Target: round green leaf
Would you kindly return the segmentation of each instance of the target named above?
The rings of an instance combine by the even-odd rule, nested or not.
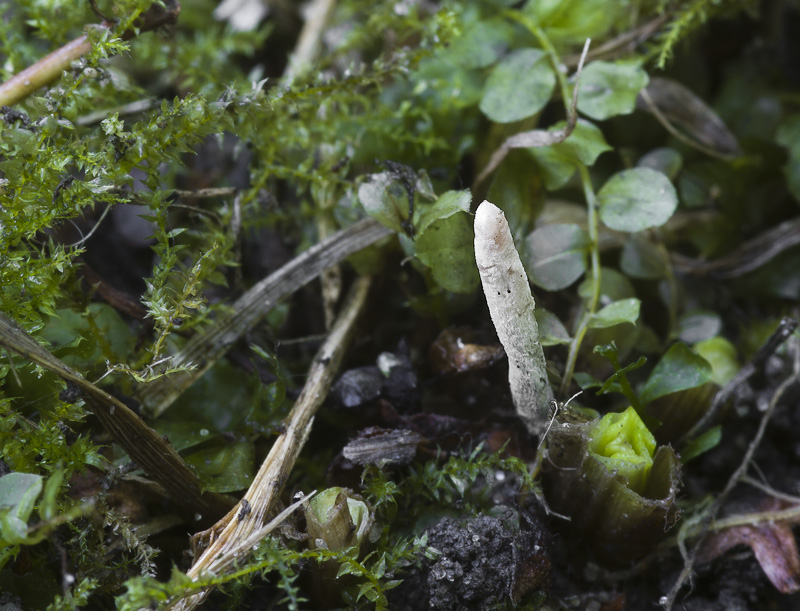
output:
[[[662,173],[644,168],[636,168],[619,172],[607,181],[597,194],[600,218],[606,226],[617,231],[636,232],[663,225],[673,215],[678,203],[677,195],[669,179]]]
[[[219,444],[194,452],[186,456],[187,463],[194,467],[202,483],[204,490],[223,493],[246,489],[250,484],[254,476],[254,447],[250,441]]]
[[[35,505],[36,500],[41,492],[42,488],[42,476],[35,474],[13,472],[0,477],[0,510],[10,510],[12,514],[23,521],[27,521]]]
[[[738,372],[740,368],[736,347],[728,340],[722,337],[713,337],[699,342],[693,346],[693,350],[707,361],[711,367],[711,378],[714,383],[720,386],[723,386],[732,380]]]
[[[510,41],[514,39],[514,31],[512,26],[504,17],[498,16],[488,19],[476,18],[464,31],[462,35],[454,41],[449,50],[449,54],[458,65],[468,68],[484,68],[496,62],[502,54],[506,52]]]
[[[612,302],[593,315],[589,323],[589,328],[605,328],[624,323],[629,323],[634,324],[638,318],[641,304],[640,300],[635,298],[630,298]]]
[[[420,232],[414,242],[417,258],[432,271],[434,280],[443,288],[454,293],[470,293],[478,287],[479,279],[473,251],[474,236],[472,225],[472,217],[468,213],[460,212],[432,222],[423,232]]]
[[[482,112],[493,121],[500,123],[509,123],[530,117],[543,108],[550,98],[556,82],[556,77],[545,53],[538,49],[529,48],[515,51],[502,60],[494,69],[488,79],[480,105]]]
[[[415,228],[418,233],[423,233],[433,222],[450,216],[459,212],[469,212],[471,200],[471,193],[468,189],[461,191],[449,191],[444,193],[433,203],[423,203],[418,206],[414,224]]]
[[[681,317],[678,321],[678,336],[680,340],[690,344],[694,344],[714,337],[718,335],[722,328],[722,320],[719,314],[712,311],[696,310]]]
[[[683,343],[676,343],[669,349],[656,366],[647,381],[641,393],[642,403],[647,404],[658,398],[678,391],[697,387],[710,381],[712,369],[709,363],[702,357],[696,354]]]
[[[539,166],[547,189],[554,190],[563,186],[573,175],[579,164],[591,167],[602,152],[611,150],[599,128],[586,120],[579,120],[572,133],[565,141],[545,147],[534,147],[526,149],[536,160]],[[562,121],[552,127],[550,131],[563,129],[566,124]]]
[[[368,181],[359,186],[358,197],[368,215],[387,227],[397,232],[402,231],[404,221],[408,218],[409,207],[407,193],[391,172],[383,172],[370,175]]]
[[[552,312],[541,307],[537,304],[534,314],[539,328],[540,341],[543,346],[562,345],[570,343],[571,339],[566,328],[559,318]]]
[[[623,248],[620,261],[620,266],[623,272],[632,278],[649,279],[657,279],[665,276],[667,269],[667,265],[662,254],[657,245],[647,238],[646,234],[634,234],[628,239]]]
[[[655,149],[644,155],[637,161],[637,167],[652,169],[663,173],[671,180],[675,180],[683,165],[683,157],[677,150],[667,147],[664,147]]]
[[[590,241],[585,231],[576,224],[542,226],[530,234],[525,241],[525,267],[531,282],[547,290],[554,291],[568,287],[582,275],[586,268],[586,254]]]
[[[602,266],[600,276],[601,280],[600,287],[600,295],[603,302],[617,301],[635,296],[636,292],[630,281],[626,276],[615,269]],[[586,278],[579,286],[578,291],[579,296],[584,299],[590,299],[593,293],[593,277],[590,269]]]
[[[593,61],[583,70],[580,81],[578,102],[577,107],[580,112],[596,120],[603,120],[617,115],[630,114],[635,108],[637,95],[648,83],[648,74],[637,65],[599,61]]]

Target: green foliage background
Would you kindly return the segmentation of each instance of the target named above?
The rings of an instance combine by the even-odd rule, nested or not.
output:
[[[201,332],[254,278],[241,278],[240,234],[267,229],[279,232],[299,251],[318,241],[320,222],[336,229],[369,214],[399,233],[399,242],[355,259],[356,268],[396,277],[412,315],[450,323],[474,306],[480,294],[472,249],[471,211],[484,196],[504,209],[537,294],[545,345],[551,346],[564,393],[574,381],[641,409],[661,396],[701,386],[712,379],[703,359],[728,365],[748,357],[799,290],[797,249],[783,252],[757,275],[742,275],[725,289],[765,324],[739,323],[739,355],[722,346],[698,357],[684,345],[729,335],[736,325],[720,308],[720,294],[676,275],[675,256],[713,258],[732,251],[746,238],[795,216],[800,194],[800,102],[781,66],[745,52],[725,64],[693,70],[691,54],[710,19],[758,19],[759,3],[742,1],[554,0],[416,3],[341,0],[331,15],[319,58],[287,81],[280,76],[288,53],[280,12],[245,32],[212,18],[215,1],[185,1],[175,27],[122,40],[151,0],[115,0],[99,4],[118,23],[103,29],[88,4],[53,0],[19,0],[4,8],[0,29],[0,81],[8,78],[85,31],[93,43],[91,52],[71,65],[57,82],[3,112],[0,122],[0,309],[66,362],[93,381],[114,370],[104,381],[126,396],[160,373],[157,365],[193,332]],[[111,487],[126,457],[91,422],[81,400],[70,403],[60,379],[5,352],[0,363],[0,454],[9,471],[31,475],[13,502],[0,499],[1,589],[31,595],[33,607],[58,609],[108,605],[115,595],[120,609],[167,601],[187,584],[177,569],[166,586],[153,578],[155,551],[124,515],[110,510],[105,491],[85,501],[70,494],[70,481],[90,470]],[[258,446],[276,429],[292,404],[285,396],[296,363],[279,362],[267,347],[257,362],[278,380],[267,386],[228,363],[217,366],[164,417],[152,422],[195,467],[209,489],[229,493],[248,487]],[[522,469],[495,456],[471,455],[442,466],[432,462],[397,485],[380,472],[366,474],[365,485],[383,520],[383,536],[371,556],[361,561],[340,553],[344,573],[356,576],[343,594],[350,604],[382,608],[402,569],[426,547],[402,518],[422,509],[415,497],[445,505],[466,494],[480,468]],[[87,292],[79,270],[93,243],[71,229],[108,225],[107,210],[136,205],[149,225],[151,254],[141,296],[149,326],[131,321]],[[663,69],[712,107],[738,142],[738,151],[702,151],[670,136],[645,112],[635,112],[637,95]],[[562,144],[512,151],[485,185],[469,184],[509,135],[534,129],[563,129],[575,81],[575,56],[589,37],[594,50],[637,27],[662,19],[653,35],[632,50],[588,60],[580,80],[576,131]],[[270,541],[232,582],[247,587],[253,574],[274,571],[285,606],[298,609],[303,593],[295,583],[297,565],[327,555]],[[175,189],[193,189],[201,175],[208,187],[236,187],[227,194],[179,207]],[[49,565],[54,552],[72,560],[74,583],[59,585]],[[36,594],[8,568],[22,556],[42,585]],[[624,378],[641,354],[652,359],[635,388]],[[221,167],[198,172],[210,142],[218,145]],[[321,484],[312,467],[295,484],[308,490]],[[288,315],[286,307],[274,310],[268,322],[277,331]],[[411,266],[396,266],[400,249]],[[613,346],[602,358],[592,347]]]

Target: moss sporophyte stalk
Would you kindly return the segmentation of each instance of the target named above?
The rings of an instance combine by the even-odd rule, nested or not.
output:
[[[652,467],[656,443],[655,438],[632,407],[628,407],[624,412],[607,414],[590,427],[588,434],[590,438],[588,449],[610,472],[617,473],[626,479],[630,489],[639,494],[643,492]]]

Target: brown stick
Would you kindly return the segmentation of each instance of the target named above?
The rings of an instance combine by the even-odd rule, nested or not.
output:
[[[391,234],[390,230],[370,218],[340,231],[305,251],[275,272],[257,283],[232,305],[232,313],[221,317],[204,333],[196,335],[169,360],[169,367],[181,367],[195,364],[198,368],[188,371],[181,371],[156,380],[142,387],[138,397],[153,416],[160,415],[183,392],[219,360],[237,340],[254,326],[278,301],[317,277],[322,271]]]
[[[286,430],[278,437],[241,503],[241,508],[249,508],[247,512],[240,511],[238,507],[232,510],[210,530],[195,536],[213,538],[211,543],[197,560],[187,574],[195,580],[207,571],[219,575],[220,568],[228,563],[233,550],[241,554],[240,543],[262,527],[289,475],[302,448],[309,436],[315,415],[326,396],[355,330],[355,324],[365,305],[371,282],[369,277],[361,277],[355,283],[326,341],[316,354],[305,385],[286,422]],[[211,591],[205,590],[179,602],[172,607],[173,611],[190,611],[204,600]]]
[[[54,81],[78,59],[91,50],[91,44],[86,35],[82,35],[41,59],[0,85],[0,106],[10,106],[25,98],[37,89]],[[180,11],[180,3],[176,0],[168,0],[164,6],[158,4],[152,6],[137,19],[135,25],[138,32],[150,30],[165,24],[175,22]],[[121,38],[125,40],[132,38],[135,34],[131,29],[122,33]],[[103,23],[99,27],[110,27],[110,23]]]
[[[122,446],[134,462],[164,487],[175,501],[182,507],[184,514],[208,524],[227,512],[233,504],[228,497],[214,493],[202,492],[198,478],[166,439],[153,430],[136,414],[120,401],[84,378],[39,344],[11,319],[0,313],[0,344],[59,376],[80,389],[87,404],[116,442]]]
[[[86,36],[82,35],[53,52],[12,77],[0,86],[0,106],[10,106],[25,98],[37,89],[57,79],[65,69],[69,68],[72,62],[87,53],[91,50],[91,44]]]

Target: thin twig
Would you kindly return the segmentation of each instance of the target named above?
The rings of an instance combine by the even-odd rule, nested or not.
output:
[[[193,517],[199,513],[206,524],[228,511],[232,503],[229,498],[220,494],[202,491],[198,477],[169,443],[123,403],[102,389],[94,385],[47,350],[11,319],[0,312],[0,345],[16,352],[28,360],[57,375],[80,390],[82,397],[91,411],[96,415],[112,438],[124,448],[132,460],[163,486],[182,509],[184,514]]]
[[[303,10],[306,16],[306,20],[288,64],[284,76],[287,81],[291,81],[305,70],[309,68],[319,52],[320,46],[320,40],[329,16],[337,0],[312,0]]]
[[[98,229],[109,212],[112,206],[107,205],[101,215],[87,235],[81,237],[81,239],[71,244],[65,245],[64,244],[64,248],[80,248],[96,231]],[[80,233],[80,230],[76,224],[76,228]]]
[[[391,234],[390,230],[370,218],[341,231],[305,251],[275,272],[259,282],[232,304],[233,313],[222,316],[206,332],[195,335],[171,360],[170,367],[175,368],[198,364],[194,370],[177,372],[167,378],[162,377],[142,387],[138,398],[156,415],[161,413],[205,372],[218,361],[237,340],[254,326],[280,300],[317,277],[323,270]]]
[[[770,486],[759,481],[749,476],[746,475],[740,480],[744,483],[754,487],[764,492],[774,498],[781,500],[800,506],[800,497],[788,494],[775,489]]]
[[[695,527],[698,531],[698,538],[693,547],[685,556],[684,565],[675,583],[668,593],[660,599],[659,604],[667,611],[671,611],[677,596],[692,573],[698,553],[709,531],[709,526],[733,489],[743,478],[761,441],[777,405],[787,389],[800,380],[800,347],[795,340],[793,347],[793,373],[779,385],[772,397],[768,407],[762,417],[757,431],[737,469],[730,476],[723,491],[718,495],[705,513],[699,526]],[[687,538],[683,533],[679,533],[679,541]]]
[[[739,386],[752,376],[777,349],[795,330],[798,324],[796,320],[784,316],[776,330],[759,350],[752,360],[738,371],[734,378],[717,392],[710,406],[699,420],[677,443],[677,447],[682,447],[687,441],[695,438],[704,431],[707,426],[715,419],[719,411],[733,395]]]
[[[599,59],[610,59],[633,50],[638,45],[650,38],[670,17],[670,13],[666,12],[656,18],[630,31],[626,32],[594,49],[587,55],[586,60],[590,62]],[[581,54],[574,54],[562,57],[563,64],[571,68],[578,66],[581,60]]]
[[[567,108],[567,122],[564,128],[552,131],[546,130],[533,130],[515,134],[506,139],[492,155],[488,163],[475,180],[473,190],[479,186],[487,176],[493,172],[502,162],[512,149],[519,148],[544,147],[562,142],[570,136],[574,129],[577,122],[577,105],[581,71],[592,40],[587,39],[585,43],[576,74],[576,79],[571,100]],[[558,66],[554,66],[554,70],[558,71]]]
[[[187,574],[194,579],[198,579],[206,572],[225,565],[225,557],[231,557],[234,552],[240,553],[242,541],[249,541],[265,521],[267,516],[273,509],[278,496],[290,474],[296,460],[310,433],[315,414],[325,398],[355,330],[355,324],[360,314],[364,310],[371,281],[367,276],[356,281],[328,338],[316,355],[305,385],[286,422],[286,430],[277,438],[242,501],[251,510],[242,519],[238,516],[239,506],[233,509],[211,529],[195,536],[195,540],[207,538],[212,540]],[[173,611],[186,611],[193,609],[207,597],[211,590],[206,590],[178,603],[173,607]]]
[[[209,188],[193,190],[182,190],[176,189],[172,191],[175,196],[188,199],[198,199],[230,196],[236,193],[236,188],[232,187],[222,187],[220,188]]]
[[[0,85],[0,106],[10,106],[22,100],[36,90],[58,79],[64,70],[68,70],[73,62],[91,51],[92,46],[86,35],[82,35],[46,56],[12,77]],[[180,4],[175,0],[164,2],[155,2],[145,11],[140,14],[133,28],[117,34],[122,40],[129,40],[141,32],[153,29],[176,21],[180,10]],[[104,23],[93,27],[108,28],[114,24]]]
[[[34,91],[54,81],[75,61],[91,50],[91,44],[86,36],[82,35],[66,44],[15,75],[0,85],[0,106],[11,106],[24,99]]]

